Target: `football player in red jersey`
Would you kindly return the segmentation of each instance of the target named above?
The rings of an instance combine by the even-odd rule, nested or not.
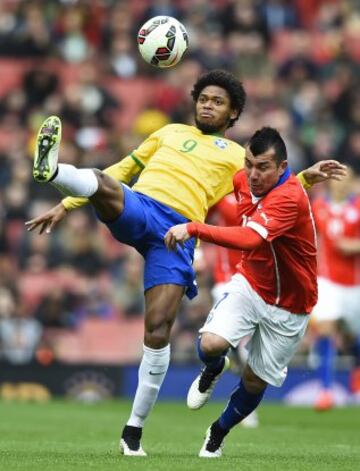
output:
[[[226,289],[226,285],[231,279],[236,272],[236,267],[241,260],[242,254],[239,249],[227,248],[219,245],[215,245],[215,261],[213,269],[213,274],[214,284],[212,291],[213,305],[218,302]],[[217,225],[222,226],[233,226],[237,225],[239,221],[238,204],[235,194],[231,193],[223,198],[210,212],[210,220]],[[238,349],[232,349],[231,364],[232,371],[236,374],[241,373],[245,367],[248,355],[246,345],[249,339],[245,338],[241,340]],[[256,428],[259,424],[259,419],[256,409],[240,422],[242,426],[248,428]]]
[[[342,319],[349,332],[354,338],[357,346],[360,332],[360,282],[360,195],[355,195],[354,173],[348,168],[348,175],[342,181],[334,182],[329,182],[326,194],[315,199],[312,205],[318,234],[319,246],[318,269],[319,300],[314,309],[313,316],[316,321],[316,327],[318,334],[317,347],[320,363],[318,371],[321,384],[321,390],[315,402],[315,409],[320,410],[326,410],[331,408],[336,404],[332,388],[336,350],[334,339],[336,334],[338,320]]]
[[[209,428],[199,456],[211,458],[221,457],[224,438],[235,425],[239,423],[259,405],[268,384],[280,387],[285,379],[288,365],[306,329],[311,311],[317,300],[316,234],[310,204],[306,193],[288,167],[286,146],[276,129],[267,127],[255,132],[246,147],[245,168],[234,176],[234,188],[242,224],[232,227],[219,227],[193,222],[172,227],[164,237],[168,248],[176,250],[177,245],[193,237],[227,247],[242,249],[242,260],[237,266],[237,272],[227,286],[222,298],[215,304],[200,332],[199,355],[205,366],[190,388],[188,395],[188,407],[198,409],[208,401],[215,384],[228,364],[226,353],[230,347],[236,347],[242,338],[251,335],[249,346],[249,358],[241,379],[222,414]]]

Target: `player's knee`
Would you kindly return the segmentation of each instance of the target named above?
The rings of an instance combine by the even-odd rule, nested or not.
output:
[[[258,394],[263,391],[266,387],[267,383],[255,374],[247,364],[244,371],[242,376],[242,380],[247,391],[252,394]]]
[[[206,333],[202,335],[200,346],[201,344],[201,349],[204,354],[208,356],[216,356],[222,354],[229,346],[227,342],[221,337],[217,335],[209,333]]]
[[[169,333],[164,330],[155,330],[157,331],[150,332],[146,332],[144,342],[146,346],[156,349],[163,348],[169,344]]]
[[[124,210],[124,199],[122,187],[116,180],[97,169],[93,169],[99,184],[96,194],[91,197],[90,200],[100,217],[104,221],[112,221]]]
[[[164,321],[157,320],[156,322],[154,321],[147,322],[145,328],[145,345],[151,348],[162,348],[169,344],[169,340],[171,327],[168,322]]]

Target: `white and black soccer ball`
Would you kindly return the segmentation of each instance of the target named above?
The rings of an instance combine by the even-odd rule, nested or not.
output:
[[[137,36],[137,41],[140,53],[144,60],[148,63],[156,67],[163,68],[171,67],[177,64],[181,59],[188,48],[188,35],[184,26],[175,18],[168,16],[156,16],[147,21],[140,29]]]

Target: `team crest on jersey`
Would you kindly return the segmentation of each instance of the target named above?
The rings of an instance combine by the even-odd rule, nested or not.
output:
[[[220,149],[224,150],[228,145],[228,143],[224,141],[225,140],[218,138],[220,139],[216,139],[214,143],[216,143],[214,144],[220,148]]]

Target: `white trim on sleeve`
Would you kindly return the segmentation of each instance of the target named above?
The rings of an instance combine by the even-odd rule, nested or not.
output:
[[[246,225],[246,226],[251,228],[257,232],[262,238],[266,240],[268,236],[268,232],[266,228],[258,223],[253,221],[249,221]]]

